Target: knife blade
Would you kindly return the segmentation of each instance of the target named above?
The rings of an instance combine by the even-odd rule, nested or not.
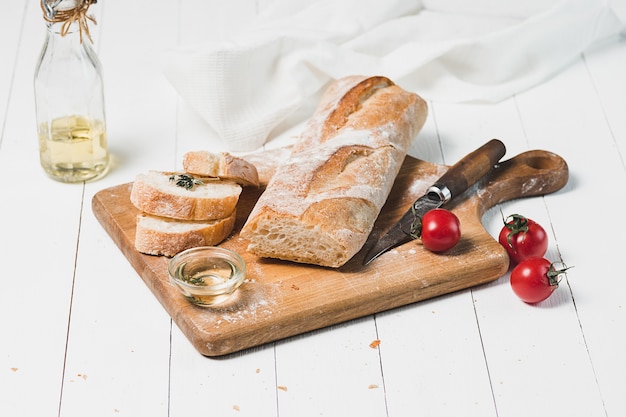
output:
[[[442,206],[453,198],[461,194],[480,179],[492,169],[504,155],[506,151],[505,145],[499,139],[492,139],[460,160],[455,164],[431,186],[427,189],[426,193],[415,201],[398,222],[387,231],[368,251],[363,261],[363,265],[367,265],[382,254],[400,245],[413,240],[411,236],[411,229],[416,217],[421,217],[428,211]]]

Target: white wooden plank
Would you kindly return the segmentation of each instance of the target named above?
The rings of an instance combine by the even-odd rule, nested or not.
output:
[[[380,361],[377,343],[378,337],[372,316],[364,318],[281,341],[276,343],[276,366],[279,415],[285,417],[303,417],[325,415],[339,415],[378,416],[386,415],[385,391],[382,378]]]
[[[176,2],[124,1],[109,1],[98,4],[98,37],[96,46],[103,67],[107,116],[108,142],[113,162],[111,172],[102,180],[97,183],[103,187],[132,181],[138,173],[153,169],[173,169],[175,164],[176,112],[176,95],[159,68],[163,50],[176,44],[177,29],[176,24]]]
[[[626,111],[626,100],[623,95],[626,90],[626,59],[626,35],[617,43],[611,42],[585,54],[585,60],[599,98],[599,102],[607,120],[613,138],[622,157],[626,155],[626,123],[624,115]]]
[[[493,105],[459,105],[436,103],[432,111],[433,115],[437,122],[441,144],[445,157],[445,163],[451,165],[470,152],[493,138],[500,139],[505,145],[507,149],[503,160],[508,159],[524,151],[528,150],[528,146],[525,141],[522,125],[518,117],[514,101],[510,99]]]
[[[582,60],[545,85],[518,96],[517,101],[528,144],[532,148],[544,148],[562,155],[570,164],[571,180],[565,190],[545,198],[511,204],[508,211],[532,212],[538,221],[553,229],[552,244],[547,257],[557,261],[560,255],[566,263],[575,266],[554,296],[539,306],[532,307],[516,301],[507,285],[493,285],[475,293],[477,310],[479,316],[498,409],[502,415],[523,415],[562,414],[574,416],[605,415],[604,397],[595,381],[599,356],[594,354],[582,311],[589,309],[599,312],[603,307],[586,303],[581,285],[597,273],[596,256],[590,256],[589,248],[581,246],[580,236],[571,225],[579,221],[588,202],[580,199],[586,187],[588,193],[594,193],[592,176],[615,173],[617,159],[608,157],[611,138]],[[602,239],[593,228],[585,228],[585,239]],[[555,402],[551,390],[559,386],[559,401]],[[611,365],[614,369],[621,359],[612,357]],[[548,214],[540,212],[544,203]],[[603,306],[612,304],[604,297]]]
[[[232,413],[242,416],[268,416],[277,415],[275,365],[273,344],[220,358],[208,358],[200,356],[179,329],[174,325],[172,336],[170,407],[170,416],[205,415],[228,415]],[[255,2],[220,3],[218,8],[215,3],[196,0],[181,1],[178,13],[179,37],[178,44],[183,46],[200,44],[204,41],[224,38],[236,31],[255,17],[257,11]],[[185,152],[199,150],[217,152],[228,149],[207,124],[179,98],[178,101],[176,141],[177,145],[175,169],[182,169],[182,157]]]
[[[0,14],[0,25],[3,29],[3,39],[0,43],[0,56],[4,58],[0,60],[0,116],[3,121],[5,116],[15,68],[15,60],[19,43],[21,38],[20,34],[22,27],[22,18],[24,14],[25,6],[25,2],[10,2],[3,7],[3,13]],[[0,126],[0,146],[2,142],[2,123]]]
[[[22,187],[17,185],[4,188],[0,220],[0,248],[5,267],[3,288],[0,294],[0,319],[3,335],[0,350],[0,399],[4,415],[31,415],[54,414],[59,406],[61,377],[65,348],[74,263],[74,253],[78,231],[78,216],[80,204],[80,196],[61,186],[49,185],[51,190],[56,190],[56,198],[65,200],[69,205],[53,205],[35,195],[25,196]],[[12,175],[7,171],[0,168],[0,176]],[[32,392],[40,392],[36,401],[32,401]],[[9,120],[9,132],[13,128]]]
[[[274,362],[274,350],[272,344],[218,358],[209,358],[201,356],[192,346],[178,328],[174,327],[172,342],[171,380],[170,395],[171,399],[170,416],[187,416],[192,413],[200,415],[275,416],[277,412],[276,391],[276,382]]]
[[[567,155],[573,174],[573,180],[568,192],[558,199],[549,200],[551,215],[560,251],[568,263],[576,266],[569,274],[568,282],[576,304],[576,308],[607,415],[619,415],[626,405],[623,393],[626,388],[622,375],[626,365],[626,360],[621,353],[626,350],[626,342],[621,335],[626,325],[626,312],[623,307],[623,293],[626,289],[626,284],[619,273],[615,273],[614,268],[621,258],[625,243],[622,234],[614,233],[619,214],[616,203],[625,199],[626,187],[616,185],[625,182],[623,143],[624,124],[623,111],[626,107],[626,85],[621,81],[626,54],[623,38],[617,48],[601,49],[585,55],[588,65],[567,73],[550,84],[548,105],[563,110],[548,120],[548,115],[530,110],[528,105],[520,105],[523,111],[532,114],[533,123],[527,123],[536,137],[545,136]],[[603,72],[594,72],[595,63],[603,65]],[[589,74],[593,77],[593,84],[583,78]],[[584,233],[578,228],[574,224],[584,224]]]
[[[496,415],[490,383],[481,343],[481,336],[475,315],[471,290],[454,294],[378,315],[378,329],[381,339],[381,351],[390,416],[411,416],[418,410],[428,415],[475,415],[479,416]],[[428,161],[450,165],[494,137],[501,139],[508,147],[507,157],[517,154],[520,146],[516,139],[521,129],[512,100],[496,106],[463,106],[432,103],[428,122],[417,142],[429,143],[430,150],[417,155]],[[440,152],[438,158],[433,152]]]
[[[607,303],[596,311],[586,308],[581,314],[586,320],[584,324],[585,333],[593,347],[593,359],[606,407],[609,415],[620,415],[626,407],[626,402],[623,396],[625,385],[621,376],[626,366],[622,353],[626,347],[622,336],[625,323],[624,305],[620,296],[624,291],[625,284],[619,279],[620,273],[609,270],[607,266],[613,264],[619,266],[622,255],[620,249],[624,247],[623,238],[616,239],[612,232],[620,215],[618,207],[602,218],[602,224],[594,224],[599,228],[605,228],[600,246],[586,256],[589,258],[589,279],[585,281],[585,286],[576,294],[578,299],[584,296],[588,304],[596,300],[606,300]],[[619,155],[610,155],[613,166],[610,172],[603,172],[607,177],[598,179],[604,184],[604,188],[597,191],[615,193],[604,205],[619,207],[619,202],[624,200],[624,192],[626,188],[619,167],[618,156],[623,166],[626,154],[626,121],[624,117],[626,106],[626,38],[622,38],[616,47],[606,46],[585,54],[588,69],[599,96],[612,136],[617,148],[610,147],[610,153],[617,151]],[[615,9],[619,11],[623,21],[626,21],[626,0],[613,1]],[[584,170],[600,169],[595,165],[604,165],[603,157],[599,154],[597,162]],[[587,195],[592,192],[596,194],[595,187],[590,183],[580,194]],[[592,202],[587,202],[581,211],[591,213],[595,210]],[[600,270],[590,268],[603,264],[605,260],[608,265]],[[605,288],[609,296],[603,293],[600,288]],[[586,143],[580,147],[588,147]]]
[[[94,29],[96,45],[104,70],[109,145],[114,163],[112,170],[105,178],[86,185],[69,337],[61,409],[61,416],[76,416],[90,414],[97,410],[97,415],[137,415],[166,416],[169,412],[169,369],[171,320],[136,272],[98,223],[91,210],[91,200],[94,194],[104,188],[133,180],[138,173],[150,169],[172,169],[174,164],[176,117],[176,97],[160,73],[158,61],[160,49],[176,43],[176,27],[171,24],[171,13],[176,7],[170,2],[153,2],[145,0],[133,2],[114,1],[100,2],[94,11],[99,24]],[[137,19],[146,12],[148,17]]]
[[[48,179],[39,165],[39,159],[34,111],[32,79],[36,63],[42,46],[45,29],[39,8],[35,2],[12,2],[8,9],[13,11],[6,22],[11,31],[2,42],[7,61],[16,64],[9,75],[11,100],[2,115],[4,128],[0,153],[0,175],[9,181],[3,181],[0,209],[0,251],[5,267],[3,289],[0,293],[0,318],[4,335],[0,350],[0,401],[3,415],[55,415],[59,408],[62,375],[77,239],[82,187],[58,183]],[[40,393],[33,401],[33,392]],[[19,52],[13,48],[19,44]],[[7,98],[3,89],[3,100]]]
[[[570,324],[563,332],[551,332],[559,337],[539,339],[538,343],[530,334],[524,333],[521,341],[516,338],[513,347],[525,346],[518,351],[529,353],[534,349],[523,341],[533,340],[534,344],[541,343],[545,348],[559,341],[567,340],[577,347],[567,354],[579,360],[577,371],[586,373],[589,379],[584,379],[585,383],[570,382],[570,376],[556,369],[538,385],[529,385],[526,377],[539,369],[551,370],[550,358],[534,357],[530,367],[527,360],[519,374],[512,373],[506,365],[510,359],[508,352],[515,351],[501,337],[506,329],[492,327],[491,317],[485,316],[484,305],[489,306],[491,300],[505,300],[504,306],[519,305],[508,286],[508,276],[487,287],[491,290],[492,297],[483,302],[480,289],[473,290],[480,327],[485,346],[498,413],[502,415],[527,415],[536,414],[540,410],[532,408],[534,403],[538,407],[546,407],[550,398],[550,394],[544,394],[550,386],[567,386],[573,393],[586,392],[588,397],[578,396],[572,403],[574,412],[588,411],[590,405],[597,412],[601,405],[594,386],[589,384],[593,376],[584,347],[580,345],[581,335],[577,323],[576,315],[569,311],[563,312],[561,320]],[[494,106],[461,106],[455,110],[455,106],[434,106],[444,150],[447,150],[445,138],[458,147],[461,137],[476,137],[488,132],[504,141],[508,148],[507,158],[531,147],[551,148],[548,143],[537,141],[540,146],[532,146],[525,137],[525,128],[518,119],[515,103],[511,101]],[[542,199],[534,199],[521,206],[516,203],[508,206],[527,211],[533,208],[539,222],[550,224]],[[494,210],[485,217],[498,228],[493,228],[494,233],[498,231],[501,223],[499,210]],[[537,401],[526,404],[514,400],[525,396],[535,397]],[[533,329],[546,327],[546,322],[537,317],[537,323],[533,322]],[[494,354],[491,350],[491,342],[502,345]],[[465,152],[458,153],[449,163],[459,158]],[[496,380],[509,382],[501,387]],[[500,304],[498,309],[493,310],[494,315],[504,307]],[[500,375],[507,375],[507,380],[500,379]],[[586,407],[577,407],[583,402]]]
[[[104,415],[139,415],[168,416],[170,333],[170,318],[130,266],[120,251],[112,245],[97,221],[85,212],[81,230],[80,255],[77,268],[66,364],[63,380],[62,416],[79,416],[89,414]]]
[[[496,416],[489,379],[484,359],[480,337],[476,324],[470,290],[425,301],[417,304],[377,315],[378,328],[385,386],[389,415],[394,417],[419,415],[440,416],[462,415],[467,416]]]

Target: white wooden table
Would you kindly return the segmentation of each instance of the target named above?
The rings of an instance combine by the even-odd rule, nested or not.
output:
[[[483,223],[494,236],[501,227],[501,214],[523,213],[547,226],[551,241],[547,256],[574,266],[551,299],[534,307],[522,303],[512,294],[507,276],[486,285],[371,316],[221,358],[208,358],[198,355],[93,216],[90,198],[101,189],[131,181],[137,173],[152,169],[177,169],[184,151],[220,148],[203,123],[180,101],[156,62],[161,49],[208,37],[226,36],[253,21],[265,4],[262,0],[223,2],[196,0],[106,0],[98,3],[96,43],[105,71],[109,144],[115,164],[109,175],[97,182],[67,186],[47,179],[39,166],[35,127],[32,78],[45,30],[37,0],[4,1],[0,21],[0,256],[2,263],[0,295],[0,415],[4,417],[85,416],[179,417],[186,416],[500,416],[605,416],[626,416],[626,273],[623,265],[626,236],[621,203],[626,197],[626,38],[587,51],[570,67],[542,85],[495,105],[445,105],[431,102],[431,115],[411,154],[427,161],[450,164],[494,136],[506,142],[509,157],[529,149],[547,149],[563,156],[570,165],[570,181],[564,190],[549,196],[511,202],[489,211]],[[616,0],[613,7],[626,19],[626,0]]]

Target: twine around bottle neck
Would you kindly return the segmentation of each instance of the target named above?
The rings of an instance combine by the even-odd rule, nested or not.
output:
[[[61,36],[66,36],[68,33],[73,23],[77,23],[79,28],[80,40],[81,44],[83,41],[83,32],[89,40],[89,41],[93,43],[89,29],[89,21],[97,25],[97,23],[94,17],[87,14],[89,7],[97,2],[97,0],[77,0],[75,8],[63,10],[52,10],[51,14],[44,3],[48,0],[41,0],[40,5],[43,11],[44,19],[45,20],[50,23],[61,23]]]

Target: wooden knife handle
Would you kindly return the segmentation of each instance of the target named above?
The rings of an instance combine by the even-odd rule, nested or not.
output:
[[[448,170],[432,187],[443,191],[447,188],[449,192],[448,199],[453,198],[459,195],[487,174],[498,162],[504,155],[506,151],[505,145],[499,139],[493,139],[464,157],[451,167]],[[447,202],[445,191],[439,195]]]
[[[480,190],[480,200],[478,211],[481,216],[489,209],[499,203],[519,198],[546,195],[558,191],[568,183],[569,171],[566,161],[560,156],[548,151],[540,150],[532,150],[520,154],[499,164],[475,186]]]

